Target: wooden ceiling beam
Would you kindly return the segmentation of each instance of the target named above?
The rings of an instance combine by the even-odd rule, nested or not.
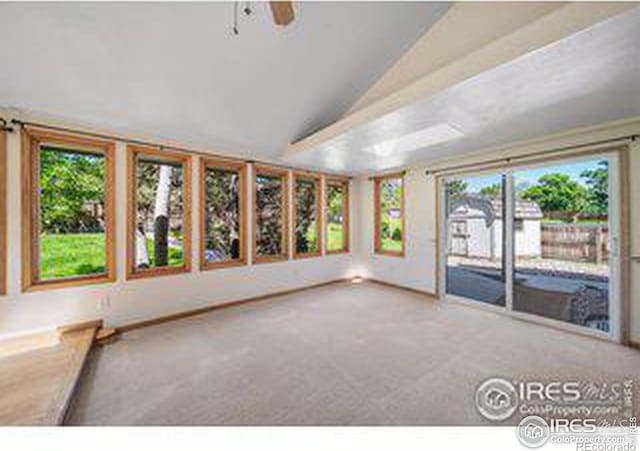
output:
[[[443,28],[441,22],[446,22],[446,40],[439,39],[439,44],[433,48],[441,57],[438,67],[430,67],[426,74],[423,69],[418,78],[409,81],[405,75],[403,83],[396,75],[394,83],[385,83],[387,87],[394,84],[393,91],[385,92],[383,97],[374,100],[367,104],[363,100],[339,120],[312,134],[288,145],[285,152],[289,154],[317,149],[357,127],[367,124],[388,114],[432,96],[466,80],[581,31],[637,5],[633,3],[609,2],[594,3],[565,3],[556,8],[540,7],[538,12],[515,7],[511,4],[478,4],[456,3],[433,27]],[[511,15],[520,20],[521,25],[514,30],[511,23],[495,12],[495,8],[508,8]],[[464,36],[464,48],[457,48],[455,52],[446,52],[447,42],[455,42],[458,36]],[[428,59],[428,52],[412,50],[421,60]],[[468,35],[484,36],[483,40],[475,40]],[[486,36],[486,29],[492,29],[492,35]],[[382,91],[379,86],[374,94],[379,95]],[[414,61],[413,67],[417,67],[419,61]],[[405,61],[405,67],[413,65]],[[526,13],[526,18],[519,17]],[[494,27],[502,27],[498,31]]]

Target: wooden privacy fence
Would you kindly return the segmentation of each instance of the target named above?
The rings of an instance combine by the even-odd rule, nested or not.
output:
[[[541,230],[541,250],[543,258],[600,263],[605,262],[609,256],[608,226],[604,225],[572,224],[543,224]]]

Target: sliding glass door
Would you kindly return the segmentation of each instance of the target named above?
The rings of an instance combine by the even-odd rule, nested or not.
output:
[[[446,262],[446,292],[452,295],[488,304],[504,307],[506,302],[506,274],[504,244],[503,238],[505,227],[504,216],[505,175],[497,173],[475,177],[464,177],[451,179],[446,182],[445,191],[447,243]]]
[[[529,168],[513,172],[515,192],[514,251],[514,276],[513,309],[605,332],[609,332],[610,256],[609,223],[609,163],[607,159],[598,158]]]
[[[516,167],[493,172],[441,178],[440,189],[441,209],[440,213],[442,258],[440,283],[446,298],[496,306],[512,315],[534,320],[549,321],[569,327],[617,336],[619,319],[618,296],[620,274],[617,247],[619,231],[619,198],[617,171],[617,153],[613,153],[548,163]]]

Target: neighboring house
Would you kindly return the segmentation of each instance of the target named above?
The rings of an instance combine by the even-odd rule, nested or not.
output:
[[[502,255],[502,236],[503,230],[502,207],[502,200],[478,195],[469,195],[456,199],[452,199],[449,203],[448,222],[449,226],[448,247],[450,255],[478,258],[500,259]],[[515,233],[516,255],[520,257],[541,257],[541,221],[543,217],[542,211],[535,202],[524,200],[517,200],[515,208]]]

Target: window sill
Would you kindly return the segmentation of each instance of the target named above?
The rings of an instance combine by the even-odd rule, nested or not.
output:
[[[319,252],[309,253],[297,254],[295,252],[293,256],[294,260],[307,259],[321,257],[321,252],[317,251]]]
[[[184,266],[178,267],[166,267],[132,270],[130,269],[127,274],[127,280],[133,280],[157,277],[172,275],[183,274],[191,272],[190,267]]]
[[[280,256],[254,256],[253,263],[254,265],[261,264],[284,262],[288,261],[290,259],[286,256],[282,255]]]
[[[57,289],[76,287],[99,284],[112,283],[116,281],[115,275],[107,274],[108,275],[100,274],[102,275],[90,276],[84,276],[42,281],[36,281],[26,286],[23,286],[22,292],[32,292]]]
[[[333,255],[350,254],[350,250],[348,249],[345,249],[341,250],[330,250],[332,251],[327,250],[325,251],[325,255]]]
[[[220,262],[208,263],[201,263],[200,268],[201,271],[207,271],[221,269],[238,267],[247,266],[247,262],[246,259],[239,259],[237,260],[232,260]]]
[[[400,252],[390,251],[377,250],[373,253],[375,253],[375,255],[388,256],[393,257],[404,258],[405,256],[404,250]]]

